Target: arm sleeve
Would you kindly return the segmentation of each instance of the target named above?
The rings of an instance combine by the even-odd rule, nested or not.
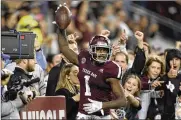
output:
[[[41,50],[37,52],[36,53],[36,60],[39,65],[40,65],[43,70],[45,70],[47,66],[47,62],[42,50]]]
[[[167,75],[167,74],[163,75],[159,80],[163,81],[165,82],[161,85],[163,86],[159,86],[154,89],[156,90],[164,90],[166,87],[167,82],[168,84],[169,79]]]
[[[60,71],[60,68],[54,67],[56,68],[53,68],[50,70],[48,79],[47,84],[46,92],[46,96],[54,96],[55,95],[55,91],[58,79]]]
[[[44,73],[42,69],[40,72],[40,78],[39,87],[39,91],[41,96],[44,96],[46,92],[46,88],[47,86],[44,80]]]
[[[12,101],[5,102],[1,102],[1,117],[6,116],[12,113],[13,111],[14,113],[14,110],[19,108],[23,106],[24,105],[21,100],[21,99],[18,98]]]
[[[146,59],[144,51],[138,47],[136,49],[136,55],[133,65],[131,69],[131,73],[139,75],[141,75],[141,73],[145,65]]]
[[[66,107],[67,113],[70,113],[74,107],[75,107],[77,102],[75,102],[73,98],[71,97],[73,97],[69,91],[65,89],[61,89],[57,90],[55,94],[58,95],[62,95],[66,97]]]
[[[122,79],[122,74],[123,76],[122,72],[123,74],[122,69],[123,68],[119,67],[119,66],[116,62],[112,61],[108,62],[110,63],[106,63],[106,65],[104,67],[104,72],[103,73],[104,79],[112,78],[116,78],[120,80],[121,77]]]

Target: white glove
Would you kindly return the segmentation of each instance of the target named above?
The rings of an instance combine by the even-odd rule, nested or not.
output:
[[[84,108],[83,108],[85,112],[89,113],[87,114],[92,114],[93,113],[101,110],[102,115],[103,114],[101,108],[102,110],[102,102],[97,101],[93,100],[92,100],[88,98],[88,100],[92,103],[89,103],[83,104]]]

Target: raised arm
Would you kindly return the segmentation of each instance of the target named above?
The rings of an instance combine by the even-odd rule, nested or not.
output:
[[[144,34],[142,32],[138,31],[136,31],[135,34],[135,36],[137,40],[138,44],[135,51],[136,53],[135,59],[131,69],[131,73],[139,75],[141,75],[141,73],[144,67],[146,60],[145,51],[144,53],[143,46],[143,40]]]
[[[58,42],[60,50],[63,54],[70,62],[75,64],[78,65],[78,55],[73,51],[69,48],[66,34],[66,30],[60,29],[59,28],[57,32],[58,34]]]
[[[57,25],[58,29],[57,31],[58,37],[58,42],[60,50],[63,54],[70,62],[75,64],[78,65],[78,55],[73,51],[69,48],[66,34],[66,29],[70,23],[71,21],[71,13],[67,6],[65,5],[67,4],[62,5],[60,4],[55,12],[55,21],[53,23]]]

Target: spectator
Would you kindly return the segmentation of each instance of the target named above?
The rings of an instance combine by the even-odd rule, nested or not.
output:
[[[63,54],[62,55],[61,57],[63,58],[61,62],[57,65],[53,67],[50,71],[47,84],[46,96],[54,96],[55,94],[56,86],[59,78],[60,72],[61,69],[64,64],[70,62],[66,59],[68,58],[65,58]],[[78,49],[77,46],[78,48],[76,41],[77,37],[78,38],[77,34],[70,34],[68,38],[67,36],[68,40],[69,44],[68,43],[69,48],[77,54],[78,53]]]
[[[4,68],[3,64],[1,64],[1,70],[2,68],[1,73],[1,119],[20,119],[19,111],[21,107],[22,107],[26,104],[31,101],[32,97],[28,98],[29,93],[32,93],[32,91],[27,91],[29,90],[24,91],[24,94],[20,95],[20,94],[15,95],[16,98],[14,100],[10,100],[5,97],[7,95],[5,94],[7,91],[7,85],[9,81],[10,77],[12,74],[12,72],[6,69],[2,69]],[[2,54],[4,55],[1,55],[3,59],[6,59],[4,58],[8,55]],[[3,63],[3,61],[0,62]]]
[[[175,119],[175,106],[174,106],[176,102],[176,98],[178,94],[181,90],[180,88],[181,82],[181,74],[179,73],[178,72],[181,67],[181,52],[179,50],[175,49],[169,49],[171,50],[167,50],[166,59],[166,74],[160,79],[164,81],[163,87],[164,89],[164,95],[162,101],[163,99],[164,105],[164,109],[162,117],[162,120],[166,120]]]
[[[15,87],[17,87],[13,85],[17,85],[18,84],[14,84],[19,80],[23,80],[22,79],[26,81],[26,82],[31,80],[32,79],[32,75],[30,75],[27,73],[34,71],[35,69],[35,60],[33,59],[17,59],[16,62],[17,66],[15,68],[14,73],[11,77],[9,82],[7,86],[8,88],[8,90],[12,88],[14,86]],[[40,90],[35,87],[36,86],[35,84],[33,85],[33,84],[31,85],[27,88],[33,91],[34,91],[34,95],[36,95],[36,96],[40,94],[39,91]]]
[[[70,63],[66,64],[65,64],[61,70],[60,75],[60,76],[56,89],[56,93],[54,94],[58,95],[62,95],[66,97],[66,108],[67,120],[77,119],[76,118],[76,116],[78,112],[78,108],[80,97],[79,88],[81,88],[76,86],[80,86],[79,83],[78,77],[77,76],[79,71],[78,67]]]
[[[138,112],[141,108],[141,101],[139,97],[141,89],[141,82],[138,76],[136,75],[130,74],[126,79],[126,80],[123,86],[124,86],[126,98],[127,98],[127,103],[128,103],[126,107],[124,108],[118,109],[114,112],[116,112],[118,116],[118,119],[123,119],[134,120],[138,120],[138,116],[137,114]]]
[[[63,56],[62,54],[58,54],[56,55],[52,55],[52,57],[52,59],[50,55],[49,57],[48,55],[48,57],[53,60],[51,60],[49,61],[49,65],[47,69],[48,69],[47,73],[48,72],[44,79],[44,80],[46,83],[47,84],[50,70],[54,67],[58,65],[60,63],[62,63],[60,62],[64,60],[62,60]]]
[[[158,78],[160,78],[164,73],[164,64],[162,60],[158,57],[150,57],[147,61],[144,68],[143,73],[141,76],[142,88],[140,97],[142,102],[141,101],[142,107],[142,108],[138,113],[139,119],[146,119],[149,105],[150,105],[151,95],[151,91],[150,93],[151,87],[151,83],[153,83],[153,82],[158,80]]]
[[[129,74],[134,74],[141,75],[142,70],[144,67],[145,60],[146,62],[145,54],[143,50],[143,36],[144,36],[142,32],[137,31],[136,33],[135,31],[135,37],[136,37],[138,41],[138,45],[135,51],[136,52],[136,56],[132,67],[129,70],[128,65],[128,60],[129,62],[127,52],[125,46],[126,46],[126,42],[127,40],[125,36],[125,32],[121,37],[120,44],[121,44],[119,50],[120,48],[125,52],[119,52],[115,53],[115,56],[113,56],[113,60],[122,68],[123,72],[123,78],[121,78],[121,83],[122,81],[123,85],[126,78],[128,75]],[[142,63],[144,63],[140,65],[140,62]]]

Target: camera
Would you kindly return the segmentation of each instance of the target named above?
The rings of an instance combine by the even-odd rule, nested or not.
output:
[[[34,43],[36,36],[37,35],[32,32],[18,32],[15,30],[12,30],[8,31],[2,31],[1,36],[1,41],[2,39],[1,46],[2,46],[1,51],[5,54],[9,55],[10,57],[10,59],[33,59],[34,57]]]
[[[19,92],[22,92],[24,88],[25,87],[29,87],[31,85],[40,81],[40,78],[29,79],[25,79],[20,76],[15,76],[17,77],[12,78],[11,81],[8,82],[7,87],[8,91],[5,92],[5,100],[7,101],[11,100],[15,100],[17,96],[18,91]]]

